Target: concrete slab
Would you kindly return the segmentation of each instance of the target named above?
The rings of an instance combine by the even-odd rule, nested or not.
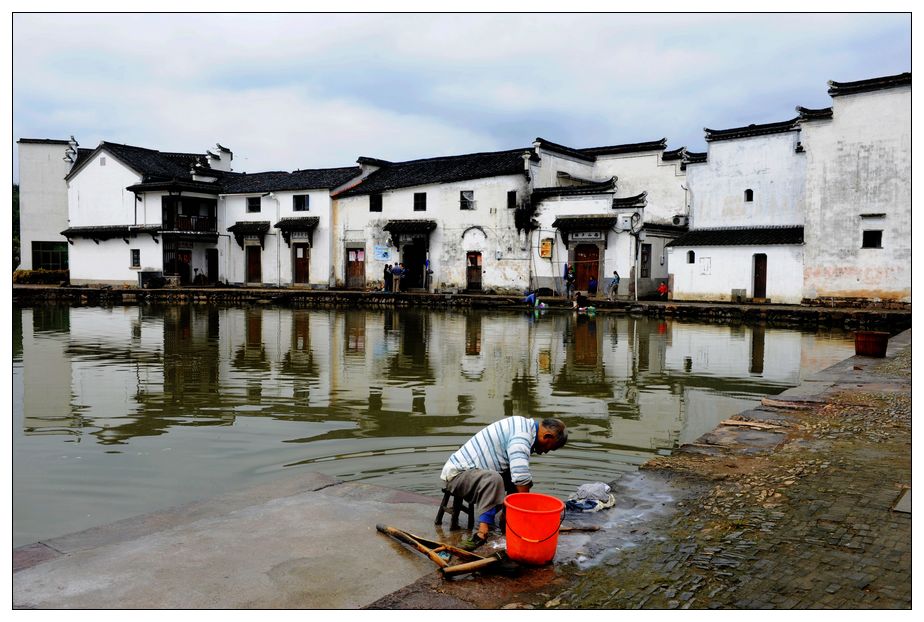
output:
[[[376,523],[387,523],[422,535],[433,533],[437,499],[356,483],[346,483],[313,475],[278,483],[54,540],[54,548],[63,554],[43,558],[13,575],[13,605],[17,608],[67,609],[204,608],[294,608],[345,609],[360,608],[436,570],[431,561],[411,553],[376,531]]]
[[[893,507],[893,510],[910,514],[911,512],[911,489],[909,488],[903,490]]]

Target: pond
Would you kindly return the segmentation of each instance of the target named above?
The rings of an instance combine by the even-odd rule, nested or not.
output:
[[[13,488],[14,547],[254,485],[303,470],[437,496],[439,471],[450,454],[483,426],[505,416],[560,417],[569,425],[570,439],[566,448],[533,460],[536,491],[565,497],[584,482],[614,480],[652,458],[698,438],[719,422],[853,354],[851,334],[838,330],[814,332],[759,327],[697,324],[612,314],[590,317],[562,311],[300,310],[273,307],[239,308],[184,305],[100,308],[56,306],[13,308]]]

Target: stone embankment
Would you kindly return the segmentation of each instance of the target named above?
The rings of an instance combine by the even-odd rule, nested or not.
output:
[[[404,292],[397,294],[379,291],[294,289],[290,288],[210,287],[172,287],[151,290],[135,288],[13,285],[13,303],[25,306],[56,304],[103,306],[149,304],[187,304],[284,306],[295,308],[393,308],[419,307],[424,308],[527,309],[521,296],[492,294]],[[892,309],[882,305],[861,307],[847,306],[714,303],[705,302],[608,300],[600,298],[591,300],[599,313],[616,313],[691,321],[742,324],[761,324],[784,327],[834,327],[848,330],[873,329],[896,333],[911,327],[911,311],[907,308]],[[572,304],[563,297],[542,298],[550,310],[569,310]]]

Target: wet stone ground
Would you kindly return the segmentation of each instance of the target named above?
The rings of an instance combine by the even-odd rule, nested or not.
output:
[[[701,491],[676,504],[676,513],[648,527],[652,533],[663,535],[642,546],[607,557],[600,565],[585,571],[563,568],[574,584],[545,602],[528,603],[531,607],[655,609],[724,608],[769,609],[803,608],[898,609],[911,608],[911,515],[891,510],[905,488],[911,485],[910,347],[900,355],[872,370],[883,382],[855,388],[833,387],[822,403],[789,412],[749,411],[747,418],[768,425],[782,440],[767,452],[719,454],[688,451],[647,464],[647,468],[665,473],[676,486]]]
[[[765,400],[766,405],[734,417],[739,425],[725,425],[672,455],[650,461],[641,472],[613,483],[618,506],[573,521],[600,525],[602,530],[579,541],[562,533],[555,565],[529,570],[516,578],[474,575],[458,581],[442,581],[432,575],[374,604],[370,608],[637,609],[911,609],[911,514],[892,509],[911,484],[911,347],[885,362],[854,358],[854,367],[821,394],[792,402]]]

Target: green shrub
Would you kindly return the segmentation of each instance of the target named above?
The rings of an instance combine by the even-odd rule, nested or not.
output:
[[[13,272],[13,283],[24,284],[59,284],[63,282],[69,283],[69,270],[52,270],[39,269],[35,270],[17,270]]]

